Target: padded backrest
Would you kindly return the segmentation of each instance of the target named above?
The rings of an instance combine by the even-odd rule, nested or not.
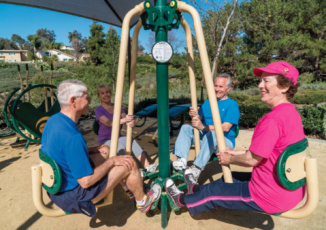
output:
[[[278,160],[277,165],[277,171],[278,177],[282,185],[287,189],[292,191],[297,189],[303,186],[306,182],[305,177],[306,179],[305,164],[305,159],[309,156],[308,141],[306,138],[301,141],[296,143],[289,146],[283,151]]]
[[[39,152],[39,156],[41,160],[42,168],[42,181],[44,189],[48,192],[52,194],[56,194],[60,189],[62,182],[62,174],[60,166],[51,158],[47,155],[40,149]]]
[[[99,127],[99,125],[96,119],[95,118],[92,126],[93,130],[93,132],[97,135],[98,135]]]
[[[45,125],[45,124],[49,118],[51,116],[59,112],[60,112],[60,105],[58,101],[55,101],[53,106],[50,108],[48,112],[41,111],[37,108],[34,107],[31,103],[25,102],[21,103],[17,106],[17,110],[15,110],[14,116],[22,125],[22,126],[32,134],[37,137],[41,139],[43,130]]]

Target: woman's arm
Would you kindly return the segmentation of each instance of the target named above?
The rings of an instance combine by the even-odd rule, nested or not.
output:
[[[253,153],[249,150],[245,151],[234,151],[233,149],[232,153],[231,150],[229,154],[227,150],[225,151],[223,151],[216,154],[218,156],[220,165],[221,164],[226,164],[224,165],[232,164],[247,167],[253,167],[259,164],[263,158]],[[240,153],[241,154],[234,155],[232,154],[233,150],[235,154],[236,153]]]
[[[133,120],[133,115],[127,115],[124,113],[121,114],[120,124],[124,124],[129,122]],[[99,121],[103,124],[108,127],[112,127],[112,122],[114,121],[112,121],[104,115],[102,115],[99,119]]]

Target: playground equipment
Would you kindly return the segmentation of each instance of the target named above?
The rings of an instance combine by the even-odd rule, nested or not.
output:
[[[199,15],[197,11],[192,7],[183,2],[173,0],[167,5],[167,0],[157,0],[154,7],[148,0],[138,5],[125,16],[122,30],[118,72],[117,83],[115,98],[115,108],[113,120],[113,127],[111,141],[110,155],[116,155],[119,130],[119,120],[122,101],[127,43],[130,20],[137,15],[141,15],[141,18],[134,29],[132,51],[129,102],[129,107],[128,114],[133,114],[133,110],[135,87],[136,64],[138,37],[139,30],[143,25],[145,30],[150,29],[156,33],[156,42],[167,41],[167,31],[176,28],[181,24],[185,30],[187,39],[187,44],[191,98],[192,107],[197,108],[196,91],[195,84],[192,43],[191,32],[189,26],[180,13],[187,12],[192,16],[200,54],[210,104],[218,145],[220,150],[226,149],[221,122],[214,90],[213,82],[204,38]],[[157,84],[157,92],[158,128],[159,162],[160,166],[158,174],[147,175],[150,179],[158,176],[153,183],[160,183],[162,189],[167,178],[184,180],[183,176],[179,173],[175,172],[170,176],[169,150],[170,142],[169,144],[168,87],[168,64],[156,62]],[[309,159],[306,157],[301,157],[300,164],[305,164],[307,168],[301,167],[302,175],[307,174],[307,183],[309,198],[312,194],[314,199],[309,199],[302,208],[283,213],[281,216],[292,218],[303,217],[309,215],[316,207],[316,198],[318,202],[318,182],[312,183],[311,179],[316,181],[317,171],[312,172],[311,165],[316,169],[316,160]],[[160,199],[161,205],[162,220],[161,224],[164,229],[167,225],[167,214],[168,208],[166,192],[163,192]],[[232,183],[231,169],[227,166],[222,166],[224,181],[228,183]],[[127,145],[126,149],[127,153],[131,153],[131,127],[127,128]],[[199,133],[195,128],[195,150],[197,155],[200,149],[199,142]],[[170,206],[174,211],[179,209],[169,200]],[[185,183],[177,187],[180,189],[185,189]],[[158,202],[152,205],[152,209],[156,208]],[[308,178],[308,174],[312,176],[313,178]],[[313,192],[313,186],[317,191]]]
[[[60,106],[53,91],[56,87],[55,86],[46,84],[34,85],[29,86],[28,83],[28,64],[26,64],[26,84],[24,84],[23,80],[20,73],[20,66],[17,64],[19,76],[21,81],[21,86],[13,90],[13,91],[8,97],[5,103],[4,110],[4,114],[7,125],[14,131],[10,132],[13,133],[10,137],[17,136],[17,141],[22,137],[27,140],[25,147],[26,150],[31,141],[33,142],[40,143],[40,141],[45,123],[50,116],[60,111]],[[31,98],[31,91],[33,91],[36,98],[37,94],[34,90],[38,88],[44,88],[44,99]],[[51,63],[51,75],[50,84],[52,84],[53,66]],[[47,91],[51,88],[51,96],[49,99],[47,96]],[[44,82],[45,84],[45,77],[43,72],[43,68],[41,66],[41,70]],[[20,94],[14,99],[15,94],[20,90]],[[40,106],[36,107],[32,104],[39,104],[41,99]],[[51,107],[48,107],[50,103]]]
[[[156,0],[154,6],[148,1],[135,6],[135,8],[129,11],[124,18],[122,30],[115,102],[110,153],[110,156],[116,156],[120,125],[119,123],[122,100],[123,88],[125,72],[125,66],[130,24],[133,17],[141,15],[141,18],[134,29],[131,62],[130,88],[128,114],[133,114],[134,104],[137,48],[138,40],[138,34],[141,28],[150,29],[156,33],[156,42],[167,41],[167,31],[176,28],[180,25],[185,29],[187,40],[187,48],[189,68],[191,99],[192,107],[197,108],[197,104],[194,71],[192,41],[190,28],[180,13],[187,12],[192,16],[205,79],[218,145],[220,150],[226,149],[221,122],[216,100],[211,72],[199,15],[195,9],[183,2],[173,0],[167,5],[167,0]],[[306,183],[307,185],[308,200],[304,206],[296,210],[291,210],[280,215],[289,218],[302,218],[311,214],[317,205],[318,201],[317,162],[315,158],[311,157],[308,153],[308,143],[304,141],[290,146],[285,150],[280,159],[278,174],[284,186],[288,186],[291,189],[296,189]],[[156,178],[154,183],[159,183],[164,190],[165,181],[169,178],[173,180],[179,179],[184,180],[182,173],[178,172],[174,172],[170,176],[170,167],[169,157],[170,155],[169,130],[168,75],[168,65],[165,63],[156,63],[157,81],[157,98],[159,161],[160,166],[158,172],[150,173],[145,176],[148,178]],[[45,164],[40,153],[41,163],[32,167],[33,191],[33,199],[36,207],[43,215],[52,216],[58,216],[66,214],[61,210],[47,208],[44,204],[42,198],[42,185],[46,189],[45,185],[50,188],[54,187],[54,180],[60,180],[60,174],[55,174],[56,170],[53,161]],[[164,229],[167,225],[168,197],[163,190],[160,200],[161,218],[161,224]],[[222,166],[225,182],[232,183],[232,178],[230,168],[226,166]],[[132,129],[127,127],[127,145],[126,150],[129,155],[131,152]],[[200,149],[199,142],[199,132],[195,129],[195,150],[198,155]],[[109,195],[105,204],[112,204],[112,191]],[[175,211],[179,209],[174,206],[173,202],[169,200],[170,208]],[[186,184],[184,183],[177,187],[181,190],[186,189]],[[157,208],[158,202],[152,204],[152,209]],[[50,179],[50,183],[46,182]]]

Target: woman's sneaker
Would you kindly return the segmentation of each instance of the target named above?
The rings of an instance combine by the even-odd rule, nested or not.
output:
[[[186,182],[188,191],[188,194],[192,194],[193,193],[193,189],[194,185],[197,185],[196,179],[195,181],[192,171],[192,169],[191,168],[187,168],[184,173],[184,178]]]
[[[181,194],[183,194],[183,192],[179,190],[171,179],[167,179],[165,188],[166,188],[167,193],[171,198],[176,206],[180,208],[182,208],[184,205],[180,203],[180,199],[179,199]]]
[[[187,168],[187,160],[183,158],[178,158],[177,160],[172,163],[173,167],[176,171],[181,171]]]
[[[146,195],[145,193],[145,204],[141,206],[136,205],[137,209],[144,213],[148,212],[154,202],[155,202],[160,198],[161,192],[161,188],[157,182]]]

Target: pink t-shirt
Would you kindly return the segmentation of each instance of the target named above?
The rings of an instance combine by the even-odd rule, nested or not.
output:
[[[278,179],[276,166],[278,158],[285,148],[290,145],[305,139],[301,118],[294,105],[287,103],[283,103],[273,108],[271,112],[265,115],[258,123],[254,132],[249,150],[255,154],[264,158],[258,165],[253,168],[251,180],[249,183],[249,187],[250,193],[254,200],[262,209],[268,213],[277,213],[287,211],[293,208],[303,199],[304,193],[304,186],[294,191],[286,190],[281,184]]]

